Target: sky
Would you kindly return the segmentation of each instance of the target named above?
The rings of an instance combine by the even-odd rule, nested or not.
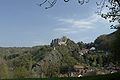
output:
[[[41,7],[36,4],[38,4],[45,0],[0,0],[0,47],[29,47],[33,46],[50,44],[51,40],[57,38],[64,36],[66,36],[76,42],[82,41],[88,43],[88,42],[92,42],[99,36],[103,34],[108,34],[114,31],[110,29],[110,23],[106,20],[105,20],[95,13],[97,10],[96,1],[98,0],[92,0],[88,3],[83,5],[78,4],[77,0],[71,0],[67,3],[64,2],[64,0],[58,0],[58,2],[51,8],[46,10],[45,7],[50,5],[47,4],[47,3],[41,6],[43,7]]]

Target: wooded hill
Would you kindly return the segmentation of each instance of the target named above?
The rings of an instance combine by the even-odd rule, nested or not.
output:
[[[114,60],[113,59],[111,56],[111,51],[106,57],[106,51],[110,51],[109,45],[111,45],[111,42],[114,37],[115,40],[114,36],[116,33],[115,31],[114,33],[107,35],[103,35],[97,38],[94,43],[86,43],[80,42],[76,43],[68,38],[64,36],[61,38],[54,39],[50,44],[50,45],[39,46],[29,47],[6,47],[8,48],[2,47],[0,49],[0,79],[7,78],[13,78],[28,77],[26,78],[35,77],[37,78],[42,77],[60,77],[60,74],[64,73],[64,74],[69,72],[69,69],[72,69],[74,65],[81,65],[85,67],[105,67],[103,66],[110,63]],[[95,47],[95,49],[90,49],[93,47]]]

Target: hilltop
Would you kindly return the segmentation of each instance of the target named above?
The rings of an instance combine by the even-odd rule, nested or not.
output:
[[[53,39],[50,44],[50,45],[37,46],[31,47],[13,47],[5,48],[1,47],[0,50],[0,56],[1,54],[0,61],[0,73],[3,75],[0,75],[0,78],[9,78],[28,77],[37,77],[35,78],[43,77],[41,78],[48,77],[66,77],[70,76],[72,77],[76,77],[80,75],[85,76],[89,75],[107,74],[112,72],[108,69],[110,64],[111,65],[113,66],[110,68],[115,68],[111,70],[116,73],[119,69],[119,67],[115,66],[112,62],[112,65],[110,61],[111,57],[111,55],[109,52],[106,56],[106,52],[109,46],[108,45],[114,36],[115,33],[113,33],[108,35],[103,35],[97,38],[94,43],[86,43],[80,42],[76,43],[72,40],[64,36],[60,38]]]

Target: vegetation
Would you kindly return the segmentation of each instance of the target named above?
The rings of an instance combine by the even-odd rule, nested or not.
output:
[[[106,35],[102,35],[97,38],[94,43],[95,43],[95,46],[97,50],[102,50],[114,53],[110,55],[109,54],[109,58],[111,55],[111,60],[112,62],[117,64],[120,65],[120,61],[119,63],[120,57],[120,53],[119,55],[120,49],[119,50],[120,46],[119,44],[120,38],[120,29],[119,29],[114,32],[110,34]]]
[[[105,19],[109,19],[110,22],[115,22],[116,21],[119,23],[116,25],[111,25],[111,28],[114,29],[118,29],[119,28],[120,18],[120,1],[118,0],[98,0],[98,2],[95,2],[97,6],[97,10],[98,8],[97,12],[99,16],[100,14],[102,18],[103,17]],[[44,8],[47,9],[48,9],[52,7],[56,4],[58,0],[52,0],[54,1],[48,0],[43,0],[43,2],[39,3],[38,6],[40,6],[40,7],[44,5],[48,5]],[[89,2],[90,1],[92,0],[77,0],[77,2],[81,5],[82,5]],[[105,13],[103,12],[102,12],[104,8],[107,8],[108,10],[109,11]],[[71,0],[62,0],[65,2],[69,2]]]
[[[21,79],[25,80],[23,79],[28,80],[26,79],[30,80],[34,80],[32,79],[39,80],[119,80],[120,76],[120,73],[115,73],[113,74],[103,75],[93,76],[89,76],[78,78],[74,77],[70,77],[66,78],[68,77],[60,78],[56,77],[52,78],[23,78],[25,79],[21,78],[17,78],[17,79]]]
[[[117,31],[115,33],[111,34],[113,36],[107,35],[103,35],[97,38],[97,40],[95,42],[95,46],[96,46],[98,50],[102,50],[107,51],[114,53],[115,54],[111,54],[114,56],[113,62],[119,65],[120,63],[119,61],[120,57],[120,53],[119,55],[120,49],[119,50],[120,46],[119,44],[120,38],[120,0],[98,0],[100,1],[96,2],[97,8],[98,10],[96,11],[98,14],[99,15],[103,18],[109,20],[111,22],[118,22],[114,24],[116,25],[111,25],[111,27],[110,25],[111,29],[117,29]],[[37,4],[41,7],[43,5],[48,5],[44,8],[47,9],[48,9],[52,7],[56,4],[58,0],[52,0],[54,1],[46,0],[42,0],[44,1],[39,4]],[[78,3],[82,5],[89,2],[90,1],[92,0],[77,0]],[[79,46],[84,47],[84,46],[85,45],[81,46],[82,42],[78,43]],[[65,2],[69,2],[71,0],[62,0]],[[103,12],[104,8],[105,10],[108,9],[108,11],[107,12]]]
[[[108,65],[120,66],[120,43],[119,45],[120,37],[120,16],[120,1],[118,0],[101,0],[100,4],[99,2],[96,3],[98,7],[98,14],[102,16],[102,17],[106,19],[110,19],[110,22],[114,22],[116,21],[119,23],[116,25],[112,25],[111,28],[118,29],[113,33],[108,35],[104,35],[100,36],[96,39],[94,43],[86,43],[80,42],[76,43],[68,38],[64,36],[64,37],[52,40],[52,42],[48,45],[41,46],[27,47],[18,48],[16,47],[10,48],[12,47],[6,48],[1,47],[0,50],[0,79],[4,79],[25,78],[27,79],[32,78],[41,78],[48,79],[52,77],[60,77],[64,76],[68,77],[71,76],[71,71],[75,72],[76,71],[76,75],[78,76],[79,70],[76,70],[74,68],[75,65],[85,70],[85,72],[89,71],[90,68],[91,72],[92,73],[96,73],[93,75],[97,75],[97,71],[101,72],[111,73],[112,71],[110,66],[106,66],[108,68],[110,67],[110,70],[105,69],[105,66]],[[99,76],[94,76],[79,78],[52,78],[55,79],[69,79],[98,80],[100,79],[105,80],[119,79],[120,73],[116,73],[114,74],[105,75]],[[49,0],[45,0],[45,1],[38,5],[41,6],[47,3],[51,5],[45,8],[47,9],[52,7],[56,4],[57,0],[53,0],[51,3]],[[90,1],[88,0],[78,0],[78,3],[82,5],[82,4],[87,3]],[[106,7],[110,10],[106,13],[102,13],[102,9]],[[64,2],[69,2],[69,0],[64,0]],[[119,66],[116,71],[120,71]],[[83,74],[83,70],[81,70],[81,74]],[[95,50],[90,48],[95,47]],[[105,3],[108,2],[108,4]]]
[[[64,38],[56,39],[52,40],[51,44],[49,45],[41,46],[37,46],[25,48],[3,48],[1,46],[0,51],[0,56],[1,54],[0,63],[0,77],[1,79],[12,78],[33,78],[31,77],[37,78],[56,77],[60,77],[60,75],[67,76],[65,77],[69,76],[71,70],[72,71],[74,69],[74,65],[82,65],[88,67],[88,69],[91,68],[95,68],[95,70],[99,69],[107,64],[111,64],[112,63],[116,65],[118,65],[119,61],[117,57],[116,60],[116,61],[114,61],[115,58],[111,56],[113,55],[112,52],[109,52],[106,56],[106,52],[104,52],[109,50],[98,49],[92,51],[92,50],[89,49],[96,44],[99,44],[97,43],[88,43],[88,44],[81,42],[76,43],[68,38],[66,37],[62,37]],[[85,51],[88,50],[88,52]],[[97,40],[99,40],[98,38]],[[113,62],[117,62],[115,63]]]
[[[8,78],[9,73],[8,72],[8,65],[7,65],[5,60],[2,58],[0,58],[0,79]]]
[[[116,32],[115,37],[116,37],[115,40],[113,40],[112,44],[113,42],[112,49],[113,54],[114,52],[113,58],[114,56],[114,63],[118,64],[119,66],[120,64],[120,43],[119,45],[120,37],[120,30],[119,28]]]

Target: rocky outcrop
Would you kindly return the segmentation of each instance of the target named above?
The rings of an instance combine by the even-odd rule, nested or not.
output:
[[[55,45],[65,45],[66,47],[67,43],[66,45],[68,38],[65,36],[61,37],[63,38],[59,38],[52,40],[51,44],[52,46]]]

